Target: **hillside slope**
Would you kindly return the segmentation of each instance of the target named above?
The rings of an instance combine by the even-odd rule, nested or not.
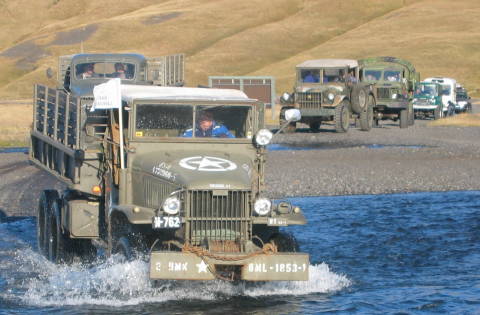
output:
[[[305,59],[330,57],[341,58],[360,58],[370,56],[391,55],[410,59],[422,73],[422,77],[433,75],[455,76],[470,89],[475,89],[480,82],[479,72],[480,22],[480,3],[476,0],[339,0],[250,0],[241,2],[234,0],[163,0],[109,0],[100,2],[91,0],[2,0],[0,6],[0,98],[7,99],[30,97],[33,82],[55,84],[46,78],[45,71],[48,67],[56,68],[58,55],[86,52],[138,52],[151,57],[184,51],[187,55],[187,85],[206,84],[208,75],[274,75],[278,81],[277,93],[291,89],[294,65]]]

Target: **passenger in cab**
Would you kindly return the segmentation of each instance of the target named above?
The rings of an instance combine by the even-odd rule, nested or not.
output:
[[[127,79],[125,78],[127,78],[125,70],[125,65],[122,63],[115,63],[114,68],[115,68],[115,72],[111,75],[115,78]]]

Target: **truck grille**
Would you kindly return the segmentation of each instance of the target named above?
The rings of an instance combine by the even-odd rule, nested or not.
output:
[[[186,240],[193,245],[200,245],[205,240],[210,242],[227,241],[234,241],[242,247],[246,241],[251,239],[251,214],[250,191],[234,191],[212,190],[189,190],[185,199],[186,215]]]
[[[428,99],[417,99],[414,104],[415,105],[432,105]]]
[[[378,88],[377,91],[377,96],[379,99],[383,99],[390,98],[390,89],[388,88]]]
[[[299,92],[301,93],[296,93],[296,99],[299,104],[301,109],[320,109],[322,102],[322,93],[320,92]]]

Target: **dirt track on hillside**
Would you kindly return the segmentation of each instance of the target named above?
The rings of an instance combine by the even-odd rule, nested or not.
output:
[[[286,196],[370,194],[423,191],[480,190],[480,127],[428,127],[427,122],[417,120],[415,126],[407,129],[399,129],[397,124],[385,123],[369,132],[363,132],[354,128],[346,134],[333,133],[332,126],[324,126],[320,133],[311,133],[304,129],[295,134],[279,135],[268,152],[266,173],[267,193],[270,197],[280,198]],[[3,215],[34,215],[40,192],[44,189],[62,189],[62,184],[56,178],[29,164],[25,153],[1,153],[0,158],[0,220]]]

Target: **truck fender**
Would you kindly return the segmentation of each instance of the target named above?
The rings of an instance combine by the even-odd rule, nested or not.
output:
[[[331,107],[337,107],[346,97],[346,95],[336,95],[332,104]]]

